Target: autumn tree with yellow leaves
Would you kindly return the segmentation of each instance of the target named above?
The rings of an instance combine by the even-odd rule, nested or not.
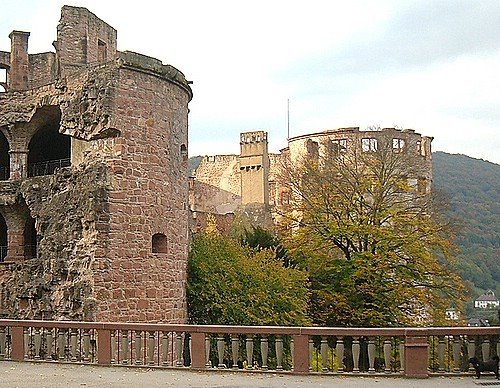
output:
[[[445,308],[452,306],[459,307],[463,298],[464,287],[453,269],[453,240],[449,224],[442,219],[438,210],[439,206],[430,193],[412,186],[408,177],[413,175],[412,166],[404,152],[395,152],[388,138],[387,145],[379,141],[377,152],[364,152],[356,148],[340,151],[324,145],[325,153],[316,158],[307,158],[284,165],[282,169],[282,183],[289,193],[290,203],[281,209],[281,233],[284,245],[297,264],[308,270],[311,292],[309,313],[316,324],[332,326],[389,326],[443,323]]]

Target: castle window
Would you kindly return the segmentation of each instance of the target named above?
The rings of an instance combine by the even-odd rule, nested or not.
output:
[[[188,153],[187,148],[185,144],[182,144],[180,147],[180,154],[183,161],[187,161],[188,159]]]
[[[0,180],[8,180],[10,176],[10,161],[9,148],[9,144],[4,134],[0,130]]]
[[[106,43],[100,40],[98,40],[98,61],[99,63],[103,63],[106,62],[107,58],[107,47]]]
[[[35,220],[30,216],[26,222],[23,235],[24,237],[24,256],[26,259],[35,258],[37,257],[37,234],[35,226]]]
[[[392,141],[392,146],[393,152],[399,153],[403,151],[405,144],[405,143],[404,139],[397,138],[393,138]]]
[[[330,144],[331,150],[330,148],[331,156],[336,157],[347,152],[347,139],[341,139],[337,140],[332,140]]]
[[[157,233],[152,236],[152,253],[167,253],[167,239],[165,235],[161,233]]]
[[[319,155],[319,146],[317,142],[313,141],[310,139],[308,139],[306,143],[306,147],[308,155],[313,159],[318,159]]]
[[[280,194],[280,205],[289,205],[290,203],[290,193],[287,191],[282,191]]]
[[[362,151],[365,152],[376,152],[378,148],[378,144],[377,139],[373,138],[363,138],[361,142],[362,142]]]
[[[420,140],[416,142],[416,150],[417,154],[422,155],[422,144]]]

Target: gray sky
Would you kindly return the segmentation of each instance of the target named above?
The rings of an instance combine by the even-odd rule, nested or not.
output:
[[[10,46],[8,35],[13,29],[30,31],[30,53],[51,51],[62,4],[84,6],[117,29],[119,50],[131,50],[155,57],[180,69],[193,84],[194,98],[190,105],[190,155],[238,152],[240,131],[261,129],[269,131],[271,151],[276,151],[286,145],[287,127],[287,99],[290,99],[290,128],[292,136],[341,127],[378,125],[411,128],[425,135],[434,136],[433,149],[453,153],[461,153],[500,164],[500,0],[367,0],[363,1],[303,0],[232,1],[212,0],[155,1],[71,0],[2,0],[0,7],[0,50],[8,51]]]

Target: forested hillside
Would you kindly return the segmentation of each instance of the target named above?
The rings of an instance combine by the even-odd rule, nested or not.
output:
[[[457,242],[461,251],[458,260],[459,270],[463,278],[470,281],[478,288],[496,290],[498,296],[500,291],[500,165],[462,155],[454,155],[436,151],[433,155],[433,184],[434,190],[444,193],[451,205],[449,212],[457,227]]]

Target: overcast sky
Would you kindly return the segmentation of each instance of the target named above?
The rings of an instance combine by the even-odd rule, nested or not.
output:
[[[14,29],[30,31],[30,53],[51,51],[62,4],[84,6],[118,30],[118,49],[135,51],[157,58],[178,68],[193,82],[194,98],[190,104],[189,151],[191,156],[201,154],[239,153],[239,132],[260,129],[269,131],[271,152],[286,146],[287,128],[287,99],[290,100],[290,136],[347,126],[396,126],[414,129],[422,134],[434,137],[433,149],[453,153],[461,153],[500,164],[500,0],[337,1],[219,0],[134,1],[90,0],[2,0],[0,7],[0,50],[8,51],[11,45],[7,35]]]

